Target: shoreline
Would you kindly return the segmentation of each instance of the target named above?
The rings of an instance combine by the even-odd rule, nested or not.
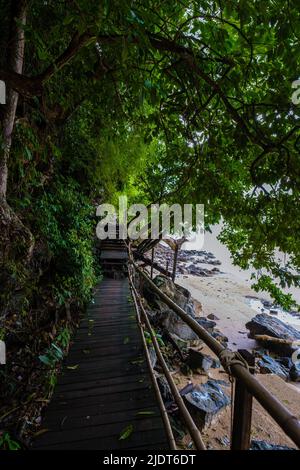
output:
[[[248,298],[259,299],[263,298],[256,293],[247,282],[230,273],[224,273],[208,277],[201,277],[189,275],[181,275],[176,278],[175,282],[185,288],[190,292],[193,299],[202,304],[202,315],[206,317],[210,314],[214,315],[219,318],[216,321],[218,329],[229,338],[228,344],[229,348],[234,350],[241,349],[253,349],[260,346],[255,340],[248,338],[248,331],[245,325],[248,322],[259,312],[259,308],[253,308]],[[279,312],[276,317],[289,324],[300,331],[300,318],[291,316],[291,314]],[[262,297],[268,301],[272,300],[265,292]]]

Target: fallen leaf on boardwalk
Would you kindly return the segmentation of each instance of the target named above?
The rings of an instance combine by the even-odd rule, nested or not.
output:
[[[128,344],[130,340],[130,339],[131,338],[127,337],[125,338],[123,343],[126,344]]]
[[[153,415],[157,414],[153,411],[141,411],[136,414],[138,415]]]
[[[47,428],[43,428],[45,429],[42,429],[36,432],[33,436],[35,438],[49,431],[49,429]]]
[[[119,440],[123,440],[127,439],[132,433],[133,431],[133,425],[131,424],[125,428],[121,433],[119,439]]]
[[[64,416],[60,424],[60,428],[62,429],[65,422],[67,418],[67,416]]]
[[[90,350],[88,349],[84,349],[81,351],[85,354],[89,354],[90,352]]]
[[[70,370],[76,370],[79,366],[79,364],[78,364],[71,366],[67,366],[67,369]]]
[[[131,361],[131,364],[136,365],[136,364],[140,364],[144,363],[145,359],[141,357],[142,358],[139,358],[135,360]]]

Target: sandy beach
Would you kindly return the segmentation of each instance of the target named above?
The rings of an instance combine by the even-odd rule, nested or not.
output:
[[[221,273],[210,277],[203,277],[188,275],[181,275],[176,278],[176,283],[188,289],[194,300],[201,304],[201,315],[206,317],[210,314],[214,314],[218,319],[214,320],[219,330],[228,337],[228,347],[233,350],[242,349],[251,350],[260,346],[256,341],[248,338],[248,331],[245,324],[253,318],[257,313],[261,313],[262,302],[256,299],[272,300],[267,293],[257,293],[251,288],[250,273],[241,270],[232,265],[228,250],[211,236],[206,242],[205,249],[212,252],[222,263],[220,267]],[[254,399],[251,439],[265,440],[274,444],[283,445],[295,448],[295,446],[264,409]],[[256,374],[257,379],[268,389],[272,389],[272,393],[296,416],[300,419],[300,383],[286,382],[276,375],[270,374]],[[228,449],[231,423],[231,408],[229,407],[219,416],[214,424],[203,435],[205,442],[213,449]],[[279,310],[276,317],[289,324],[300,331],[300,318]],[[228,394],[230,394],[230,385],[227,375],[219,369],[211,369],[208,377],[228,381]],[[195,375],[191,378],[193,382],[202,383],[206,381],[205,377]],[[188,383],[187,379],[179,374],[177,378],[180,386],[184,386]],[[296,301],[300,303],[300,290],[295,288],[292,292]],[[202,351],[213,356],[212,352],[205,346]],[[195,249],[194,245],[185,248]]]
[[[249,339],[247,336],[248,331],[244,325],[253,318],[259,312],[252,307],[247,296],[262,297],[267,300],[271,298],[266,294],[257,294],[251,287],[250,283],[231,273],[227,273],[210,277],[180,276],[176,279],[176,283],[188,289],[195,300],[201,303],[203,317],[214,313],[220,320],[216,320],[217,328],[228,337],[228,345],[231,350],[244,349],[251,349],[258,346],[255,340]],[[279,313],[277,317],[300,330],[300,319],[296,318],[289,314]]]
[[[292,326],[300,331],[300,317],[295,314],[283,311],[266,292],[257,292],[252,289],[251,271],[244,271],[233,265],[231,259],[230,254],[226,247],[220,243],[216,237],[219,231],[219,227],[211,234],[206,235],[204,246],[199,245],[199,241],[185,243],[183,249],[186,250],[180,258],[175,283],[187,289],[190,293],[196,305],[196,315],[207,317],[212,314],[218,330],[228,338],[228,348],[232,350],[245,349],[249,350],[262,349],[262,345],[252,339],[248,338],[249,331],[245,326],[259,313],[264,313],[273,316]],[[268,442],[274,444],[295,448],[295,444],[291,441],[258,402],[254,398],[251,434],[251,438]],[[257,369],[255,377],[299,419],[300,415],[300,383],[285,381],[276,375],[259,373]],[[215,422],[202,433],[205,441],[209,449],[230,449],[231,405],[217,416]],[[222,368],[211,368],[206,372],[189,371],[188,375],[179,369],[173,372],[173,377],[180,391],[190,383],[197,384],[204,384],[208,378],[225,381],[226,385],[224,390],[227,395],[231,397],[231,384],[228,376]],[[202,353],[217,358],[206,345],[198,346]],[[166,253],[158,255],[156,261],[165,265],[167,260]],[[300,289],[293,289],[292,293],[296,302],[300,303]],[[197,276],[188,272],[190,267],[198,272]],[[156,270],[155,275],[159,274]]]

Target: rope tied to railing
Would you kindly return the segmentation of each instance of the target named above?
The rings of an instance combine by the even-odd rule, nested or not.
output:
[[[231,367],[235,365],[240,365],[244,367],[248,370],[250,368],[248,363],[238,351],[232,351],[225,349],[219,353],[219,358],[222,365],[225,371],[231,376],[233,375],[232,370],[231,372]]]

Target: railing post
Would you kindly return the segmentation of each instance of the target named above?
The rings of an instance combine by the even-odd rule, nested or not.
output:
[[[151,255],[151,272],[150,276],[152,280],[153,278],[153,270],[154,254],[154,248],[152,248]]]
[[[247,390],[243,383],[237,378],[235,384],[234,403],[233,420],[231,442],[231,450],[249,450],[251,441],[251,430],[252,408],[253,396]],[[253,354],[246,350],[238,350],[242,357],[246,360],[250,367],[250,372],[254,375],[255,358]]]
[[[175,282],[176,272],[177,263],[178,251],[179,248],[177,244],[175,246],[174,253],[173,266],[172,281]]]

